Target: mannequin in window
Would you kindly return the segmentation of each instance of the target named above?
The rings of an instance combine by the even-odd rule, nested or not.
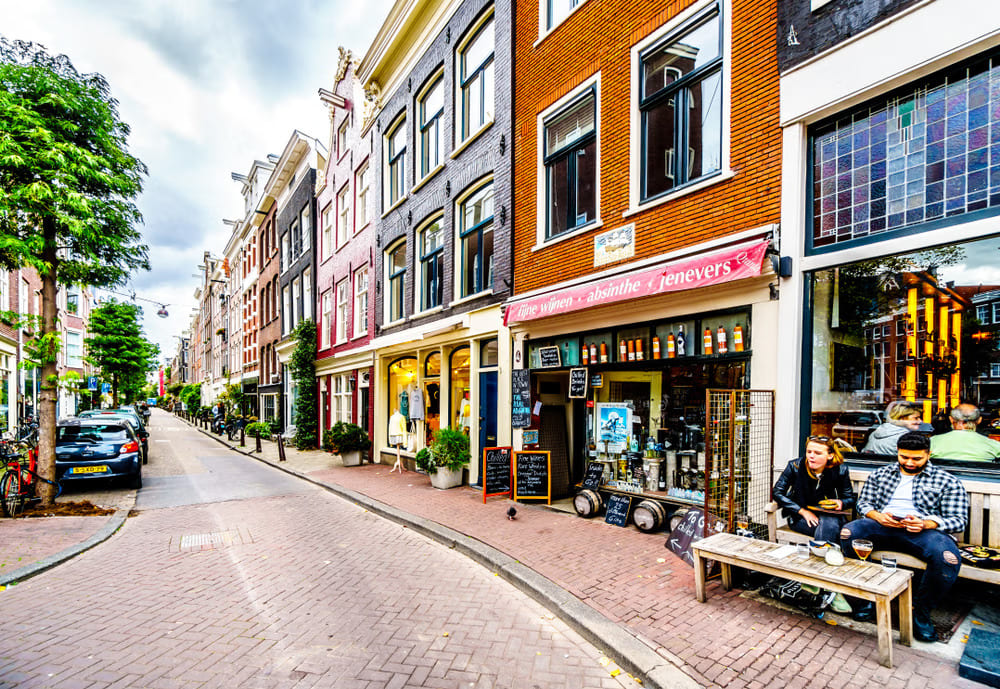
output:
[[[471,404],[469,400],[469,392],[465,391],[463,398],[460,402],[458,413],[458,427],[464,432],[468,434],[471,423]]]
[[[396,452],[396,460],[390,472],[391,473],[398,469],[402,474],[403,468],[401,462],[400,447],[406,443],[407,439],[407,420],[397,407],[390,417],[388,424],[388,439],[390,445],[395,446]]]

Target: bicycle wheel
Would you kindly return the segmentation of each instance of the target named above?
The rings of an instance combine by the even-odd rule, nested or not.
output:
[[[7,471],[0,480],[0,503],[2,503],[3,515],[6,517],[16,517],[20,513],[23,506],[23,497],[21,493],[20,471]]]

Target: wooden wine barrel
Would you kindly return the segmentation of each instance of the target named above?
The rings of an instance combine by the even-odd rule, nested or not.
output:
[[[640,531],[647,533],[658,531],[663,527],[667,519],[667,509],[660,501],[646,499],[640,502],[633,511],[633,522]]]
[[[583,489],[573,499],[574,508],[579,516],[587,518],[591,518],[597,515],[601,510],[603,506],[603,502],[601,496],[597,491],[589,489]]]
[[[672,515],[670,519],[670,530],[673,531],[683,520],[689,509],[685,507],[681,507],[675,511]]]

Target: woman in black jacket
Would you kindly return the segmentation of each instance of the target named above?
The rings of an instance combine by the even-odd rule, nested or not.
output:
[[[816,539],[834,543],[839,542],[841,528],[848,519],[848,514],[840,515],[815,512],[808,508],[817,506],[825,509],[850,510],[855,506],[855,497],[847,466],[843,466],[843,458],[834,440],[826,436],[810,436],[807,441],[805,457],[791,460],[782,473],[774,487],[773,496],[794,531],[812,536]]]

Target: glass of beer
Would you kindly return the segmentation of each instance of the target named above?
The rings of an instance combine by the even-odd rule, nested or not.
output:
[[[873,544],[870,540],[862,539],[854,539],[851,543],[855,552],[862,561],[867,560],[873,549]]]

